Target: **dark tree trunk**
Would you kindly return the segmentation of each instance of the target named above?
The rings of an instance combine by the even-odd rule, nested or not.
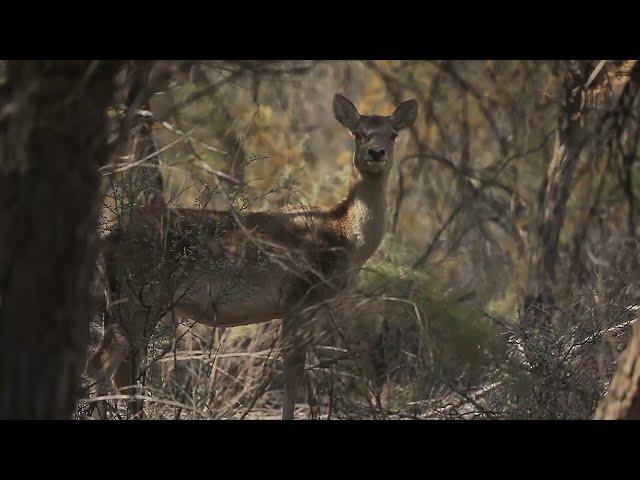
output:
[[[114,95],[118,62],[67,61],[17,61],[8,63],[7,80],[0,102],[0,419],[69,419],[77,398],[88,338],[88,327],[93,311],[90,290],[95,266],[97,222],[99,209],[100,178],[98,168],[108,160],[106,110]]]

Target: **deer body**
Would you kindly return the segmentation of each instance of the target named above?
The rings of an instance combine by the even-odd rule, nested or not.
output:
[[[348,276],[340,283],[351,283],[354,279],[353,272],[363,265],[378,248],[384,235],[386,219],[386,204],[384,193],[386,176],[372,181],[354,180],[348,197],[335,207],[314,211],[305,211],[281,213],[273,212],[263,212],[247,215],[245,225],[257,235],[263,235],[271,239],[279,239],[282,246],[288,248],[298,248],[303,244],[335,249],[334,253],[327,253],[323,259],[327,264],[316,265],[326,276]],[[189,288],[190,292],[181,298],[182,292],[177,292],[175,300],[175,310],[178,316],[189,318],[209,326],[229,327],[264,322],[283,317],[293,308],[294,297],[287,297],[288,286],[296,281],[295,275],[282,269],[261,269],[250,261],[244,268],[249,288],[255,290],[255,294],[238,301],[226,303],[214,300],[223,296],[227,282],[216,272],[200,278]],[[210,246],[212,253],[221,256],[234,257],[223,245],[216,243]],[[244,234],[235,229],[230,234],[240,237]],[[339,255],[343,261],[335,265],[328,264],[333,260],[335,264]],[[229,214],[215,212],[217,216]],[[288,242],[284,240],[287,236],[291,236]]]
[[[298,385],[303,372],[306,349],[301,327],[313,313],[312,307],[335,298],[356,280],[357,271],[378,248],[384,235],[386,215],[386,187],[393,158],[393,142],[399,130],[413,124],[418,103],[414,100],[402,103],[390,117],[360,115],[350,101],[337,94],[334,98],[334,110],[337,120],[355,136],[354,168],[347,197],[335,206],[309,211],[256,212],[245,215],[193,209],[172,209],[167,213],[166,227],[159,230],[157,217],[140,215],[130,221],[126,230],[114,234],[105,257],[105,266],[112,296],[117,299],[112,313],[128,337],[132,352],[116,372],[114,380],[118,389],[136,382],[143,358],[145,335],[163,315],[173,315],[207,325],[229,327],[282,319],[285,386],[283,419],[292,419]],[[141,282],[136,280],[151,271],[152,281]],[[159,252],[174,252],[162,257],[162,266],[158,266]],[[99,347],[94,357],[105,357]],[[161,238],[157,233],[162,230],[166,233]]]

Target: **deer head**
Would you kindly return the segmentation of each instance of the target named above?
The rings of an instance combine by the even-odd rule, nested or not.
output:
[[[403,102],[395,110],[391,116],[369,115],[361,115],[351,101],[339,94],[335,94],[333,101],[334,114],[339,123],[349,130],[355,140],[354,167],[364,176],[388,174],[393,162],[393,156],[394,144],[400,130],[412,126],[417,116],[418,102],[414,99]]]

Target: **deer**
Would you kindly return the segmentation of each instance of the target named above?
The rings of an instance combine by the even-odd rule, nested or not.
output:
[[[132,214],[126,228],[116,229],[107,239],[103,253],[107,290],[107,344],[99,345],[87,364],[96,381],[111,381],[120,392],[128,392],[140,377],[145,353],[145,338],[161,317],[185,318],[210,327],[230,327],[282,320],[283,397],[282,420],[293,420],[298,389],[303,377],[308,344],[303,329],[317,310],[313,308],[338,297],[354,285],[359,271],[381,244],[386,228],[386,190],[394,158],[394,143],[400,132],[414,124],[419,104],[415,99],[404,101],[389,116],[361,114],[347,97],[335,93],[332,106],[335,119],[353,136],[354,148],[351,177],[347,197],[334,205],[312,209],[285,209],[244,213],[231,209],[223,211],[192,208],[168,208],[164,219],[141,210]]]

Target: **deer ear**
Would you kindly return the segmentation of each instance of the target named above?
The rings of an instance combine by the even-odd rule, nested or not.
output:
[[[355,129],[360,119],[360,115],[353,103],[345,97],[336,93],[333,99],[333,108],[335,117],[338,122],[346,128],[352,131]]]
[[[418,102],[414,99],[402,103],[396,108],[391,117],[392,126],[399,130],[412,126],[416,119],[418,107]]]

